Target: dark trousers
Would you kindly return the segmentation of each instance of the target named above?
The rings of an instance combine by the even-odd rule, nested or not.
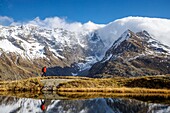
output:
[[[45,76],[46,76],[46,72],[43,72],[42,77]]]

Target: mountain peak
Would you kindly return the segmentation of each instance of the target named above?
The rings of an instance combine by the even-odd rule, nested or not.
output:
[[[160,57],[162,61],[166,61],[165,59],[169,57],[170,51],[170,47],[166,46],[161,43],[162,42],[168,45],[170,44],[169,38],[170,34],[170,20],[157,19],[149,18],[138,18],[130,17],[117,20],[109,24],[105,25],[99,25],[89,22],[84,24],[78,23],[67,23],[62,21],[54,21],[49,19],[45,21],[39,19],[23,24],[16,24],[12,26],[0,26],[0,55],[4,53],[7,60],[0,59],[0,64],[7,64],[10,58],[17,69],[14,74],[13,71],[6,70],[0,73],[2,76],[6,74],[13,75],[18,73],[19,67],[23,69],[19,74],[24,76],[24,71],[28,76],[29,69],[32,70],[33,64],[37,70],[42,66],[45,65],[49,67],[53,66],[70,67],[73,63],[78,67],[75,73],[79,76],[79,71],[89,70],[96,62],[101,61],[100,63],[107,64],[109,62],[117,60],[118,61],[114,64],[119,67],[124,66],[124,69],[127,69],[127,66],[132,67],[128,63],[126,67],[123,63],[126,62],[134,61],[132,65],[138,66],[138,61],[135,62],[136,59],[142,58],[140,64],[144,63],[150,62],[151,57],[155,58],[153,61],[157,62],[155,57]],[[40,71],[31,71],[30,75]],[[163,70],[167,73],[166,66]],[[143,56],[147,56],[144,60]],[[56,73],[52,75],[60,75]],[[111,69],[112,67],[106,67]],[[4,70],[1,67],[0,70]],[[122,34],[123,30],[125,32]],[[66,72],[65,70],[62,72]],[[125,75],[126,73],[122,74]]]
[[[146,31],[135,33],[130,30],[126,30],[121,36],[118,40],[116,40],[112,46],[106,53],[104,58],[99,62],[93,65],[93,67],[89,70],[90,74],[88,75],[103,74],[107,74],[119,76],[132,76],[151,75],[166,74],[170,73],[170,58],[169,60],[170,54],[170,47],[164,45],[150,36],[150,34]]]
[[[119,38],[114,42],[113,47],[113,48],[117,48],[123,41],[128,40],[129,37],[130,39],[131,35],[131,31],[129,29],[125,31],[120,37],[121,38]]]
[[[141,49],[141,50],[143,49],[142,40],[142,39],[135,34],[135,33],[128,29],[129,30],[127,30],[114,42],[112,46],[108,51],[112,51],[113,54],[118,54],[119,52],[119,54],[125,51],[135,51],[140,52],[137,50]]]

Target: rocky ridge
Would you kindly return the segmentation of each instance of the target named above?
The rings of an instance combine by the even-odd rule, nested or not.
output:
[[[155,75],[159,75],[166,74],[170,73],[170,47],[167,46],[162,44],[158,41],[151,37],[147,31],[144,31],[135,33],[129,30],[126,30],[121,36],[121,37],[116,40],[112,46],[106,53],[104,58],[99,62],[95,63],[89,71],[89,76],[92,77],[96,77],[93,75],[97,75],[99,77],[108,76],[106,75],[117,76],[123,76],[127,77],[134,76]]]
[[[169,47],[162,44],[169,44],[169,30],[170,20],[166,19],[138,17],[127,17],[125,18],[119,19],[105,25],[98,25],[91,22],[84,24],[78,24],[81,26],[73,26],[72,24],[68,30],[68,22],[64,28],[64,26],[46,27],[45,23],[41,25],[34,23],[19,24],[12,26],[0,26],[0,80],[20,79],[19,78],[41,75],[41,69],[45,64],[48,68],[48,75],[87,75],[90,68],[90,74],[108,74],[124,76],[139,76],[144,74],[151,75],[169,73],[168,69],[169,65]],[[122,36],[123,38],[118,39],[121,34],[128,29],[129,29],[135,33],[127,31]],[[110,58],[117,64],[106,63]],[[102,71],[105,65],[108,65],[105,70],[113,70],[109,72]],[[101,64],[97,68],[95,68],[97,64]],[[150,66],[146,69],[145,65]],[[158,64],[157,68],[152,69]],[[138,39],[138,37],[142,38],[144,39]],[[150,62],[155,62],[153,63],[147,64]],[[126,74],[130,72],[132,74]],[[106,53],[107,49],[109,51]],[[115,61],[118,60],[117,63]],[[100,62],[96,64],[96,62]],[[130,70],[132,71],[125,71]],[[139,72],[136,74],[134,73]]]
[[[29,25],[25,25],[21,26],[1,26],[0,29],[0,79],[5,80],[25,78],[32,76],[41,75],[41,68],[44,66],[50,67],[47,75],[73,75],[74,71],[76,73],[79,71],[90,68],[92,64],[93,64],[99,60],[98,57],[100,57],[104,50],[104,45],[102,41],[98,35],[94,32],[87,31],[81,32],[74,32],[70,31],[60,28],[49,29],[43,28],[37,26]],[[66,68],[70,69],[68,73],[63,73],[68,69]],[[55,70],[49,70],[53,68]],[[56,71],[54,71],[57,70],[57,74]]]

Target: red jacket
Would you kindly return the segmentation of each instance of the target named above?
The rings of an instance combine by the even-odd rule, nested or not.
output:
[[[46,67],[43,67],[42,72],[46,72],[47,71]]]
[[[46,106],[44,104],[42,105],[41,106],[41,110],[44,110],[42,111],[46,110]]]

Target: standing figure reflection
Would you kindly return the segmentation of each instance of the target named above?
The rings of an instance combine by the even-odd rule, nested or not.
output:
[[[44,111],[45,113],[46,108],[45,104],[45,100],[41,100],[41,106],[40,106],[42,111]]]

